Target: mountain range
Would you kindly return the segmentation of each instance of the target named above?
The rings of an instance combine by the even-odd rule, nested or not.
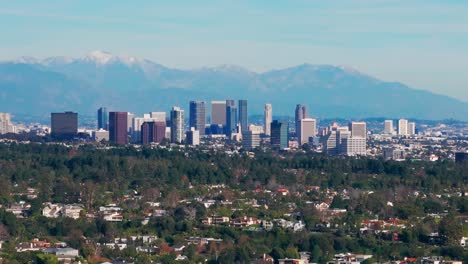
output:
[[[23,115],[30,113],[44,116],[53,111],[76,111],[82,114],[94,114],[96,109],[101,106],[107,106],[110,110],[127,111],[138,113],[154,111],[168,111],[171,106],[178,105],[186,109],[190,100],[223,100],[228,98],[249,100],[249,113],[254,114],[263,113],[264,103],[272,103],[274,115],[293,115],[296,103],[307,104],[311,116],[325,118],[335,117],[350,118],[381,117],[395,118],[440,119],[449,118],[468,121],[468,103],[450,97],[412,88],[397,82],[387,82],[379,80],[348,67],[325,65],[304,64],[293,67],[260,73],[253,72],[233,65],[224,65],[217,67],[188,70],[170,68],[145,59],[116,56],[106,52],[95,51],[81,58],[53,57],[41,60],[29,57],[23,57],[14,61],[0,62],[0,111]]]

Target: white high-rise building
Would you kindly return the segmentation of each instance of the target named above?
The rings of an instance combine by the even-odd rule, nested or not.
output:
[[[270,104],[265,104],[264,115],[264,132],[266,136],[271,136],[271,132],[272,114],[272,105]]]
[[[390,135],[394,134],[393,121],[394,120],[385,120],[384,123],[384,134],[386,134]]]
[[[179,107],[173,106],[170,114],[171,122],[171,142],[174,143],[180,143],[183,141],[184,135],[184,110],[183,110]]]
[[[299,132],[297,136],[298,136],[298,142],[300,146],[309,142],[309,138],[314,137],[315,137],[317,133],[316,128],[316,119],[310,118],[304,118],[300,120]]]
[[[248,131],[253,131],[254,133],[263,134],[264,132],[264,127],[259,125],[250,124],[248,128]]]
[[[404,136],[408,135],[408,120],[404,119],[400,119],[398,122],[398,135],[400,135]]]
[[[166,112],[150,112],[150,117],[156,121],[154,122],[166,122]]]
[[[362,156],[366,155],[366,138],[360,137],[345,137],[341,139],[340,146],[340,154],[342,154],[348,156],[355,156],[359,155]]]
[[[416,126],[415,122],[409,122],[408,125],[408,135],[412,135],[411,136],[416,134]]]
[[[356,137],[367,138],[367,133],[366,122],[351,122],[349,125],[349,129],[351,132],[351,137]]]
[[[127,131],[129,135],[132,135],[133,131],[133,119],[135,116],[135,114],[128,112],[127,115]]]
[[[11,123],[11,115],[8,113],[0,113],[0,134],[4,134],[8,133],[13,132],[13,127]]]

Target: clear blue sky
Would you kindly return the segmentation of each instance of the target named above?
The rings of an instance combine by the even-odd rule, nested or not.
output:
[[[147,58],[171,67],[190,68],[223,64],[236,64],[255,71],[262,71],[305,63],[347,65],[384,80],[403,82],[417,88],[429,90],[468,101],[468,0],[438,0],[278,0],[254,1],[233,0],[206,1],[202,0],[138,1],[99,0],[15,1],[0,0],[0,60],[14,59],[21,56],[32,56],[41,58],[60,55],[76,57],[81,56],[93,50],[104,50],[116,54]]]

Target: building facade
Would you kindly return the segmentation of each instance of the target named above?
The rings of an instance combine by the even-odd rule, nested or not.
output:
[[[260,146],[260,133],[256,131],[253,131],[249,130],[247,131],[243,131],[242,134],[242,144],[243,148],[247,150],[251,150],[256,148]]]
[[[404,119],[400,119],[399,121],[398,119],[398,135],[405,136],[409,135],[408,134],[408,120]]]
[[[272,105],[270,104],[265,104],[264,111],[264,132],[266,136],[271,136],[271,132],[272,114]]]
[[[228,138],[230,138],[233,133],[237,133],[237,110],[235,106],[229,105],[227,106],[226,107],[226,120],[225,133]]]
[[[248,105],[247,100],[239,100],[238,103],[239,114],[238,115],[239,121],[241,128],[242,131],[247,131],[248,129]]]
[[[226,123],[226,102],[224,101],[212,101],[211,104],[211,120],[210,124],[213,125],[220,125],[224,126]]]
[[[297,133],[299,146],[300,146],[304,144],[309,143],[309,139],[316,136],[317,135],[316,124],[316,119],[310,118],[304,118],[300,120],[299,132],[298,135]]]
[[[102,107],[97,110],[98,119],[98,124],[97,129],[99,130],[101,129],[106,130],[110,129],[108,127],[109,120],[108,122],[108,112],[106,107]]]
[[[161,143],[162,141],[165,137],[166,127],[166,123],[161,121],[155,122],[156,121],[152,121],[150,122],[144,122],[141,127],[141,136],[142,144],[144,145],[152,143]]]
[[[123,145],[127,144],[128,142],[128,113],[126,112],[109,112],[109,141],[114,144]]]
[[[77,135],[78,131],[78,114],[73,112],[66,112],[62,113],[51,113],[51,135],[54,139],[63,140],[71,140]]]
[[[171,118],[171,143],[181,143],[183,142],[184,134],[184,110],[183,110],[179,107],[173,106],[171,112],[170,116]]]
[[[351,132],[351,136],[354,137],[366,138],[367,136],[367,129],[366,122],[350,122],[349,125],[349,129]]]
[[[200,136],[205,134],[206,120],[206,103],[203,101],[190,101],[189,112],[189,127],[192,128],[192,127],[199,131]]]
[[[270,141],[272,146],[277,148],[284,149],[289,147],[289,126],[287,121],[283,121],[275,120],[271,123],[271,139]]]
[[[385,120],[384,123],[384,134],[390,135],[394,134],[393,120]]]
[[[0,134],[5,134],[14,132],[13,126],[11,123],[11,115],[8,113],[0,113]]]

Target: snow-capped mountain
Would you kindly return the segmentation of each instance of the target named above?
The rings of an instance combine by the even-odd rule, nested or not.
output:
[[[297,66],[260,73],[251,72],[239,66],[227,65],[190,70],[172,69],[145,59],[115,55],[101,51],[94,51],[81,58],[53,57],[40,60],[29,57],[23,57],[13,62],[0,63],[0,111],[15,112],[43,111],[45,113],[52,111],[71,110],[92,114],[97,106],[104,105],[112,109],[141,113],[153,110],[166,110],[175,104],[186,108],[190,100],[216,100],[244,98],[249,100],[249,113],[262,113],[264,103],[273,103],[275,115],[292,115],[295,104],[302,103],[309,105],[311,114],[318,117],[398,117],[436,119],[451,118],[468,120],[468,103],[449,97],[411,88],[399,83],[382,81],[345,66],[303,64]]]

